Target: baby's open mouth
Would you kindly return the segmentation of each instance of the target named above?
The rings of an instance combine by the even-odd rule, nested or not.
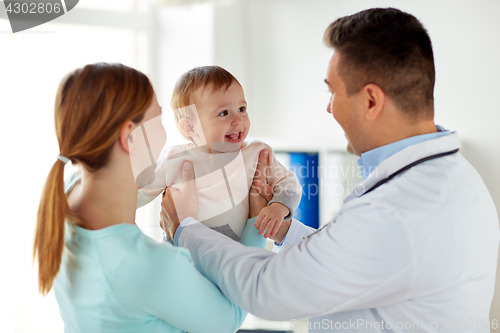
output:
[[[230,133],[232,134],[225,135],[225,137],[229,142],[236,143],[240,141],[241,141],[242,133],[243,132],[236,132],[234,133]]]

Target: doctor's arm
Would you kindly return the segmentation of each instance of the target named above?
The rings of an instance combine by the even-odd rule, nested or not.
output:
[[[223,236],[190,218],[185,219],[175,234],[174,244],[189,249],[194,262],[201,273],[215,283],[230,300],[247,311],[265,319],[276,320],[289,320],[295,318],[314,317],[344,311],[369,308],[387,305],[409,298],[414,274],[414,260],[407,231],[404,226],[382,209],[374,209],[370,207],[362,207],[355,212],[339,217],[336,223],[331,223],[321,231],[278,254],[260,249],[246,247]]]

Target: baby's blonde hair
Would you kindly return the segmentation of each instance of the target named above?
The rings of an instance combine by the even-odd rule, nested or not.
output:
[[[196,67],[186,72],[180,76],[175,85],[172,95],[171,102],[171,106],[174,113],[175,121],[177,127],[181,134],[187,139],[191,141],[193,140],[184,134],[179,125],[181,119],[192,119],[186,107],[194,103],[194,99],[193,95],[194,91],[200,87],[206,88],[211,86],[211,92],[214,93],[222,89],[226,91],[234,81],[241,86],[237,79],[229,72],[223,68],[218,66],[203,66],[201,67]]]

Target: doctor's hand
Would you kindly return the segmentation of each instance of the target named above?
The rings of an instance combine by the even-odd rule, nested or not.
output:
[[[194,171],[191,163],[186,161],[182,166],[182,171],[183,187],[182,192],[172,187],[167,187],[163,195],[161,206],[160,221],[160,225],[167,235],[169,237],[173,240],[177,229],[180,223],[187,217],[197,217],[198,209],[198,203],[194,183]]]

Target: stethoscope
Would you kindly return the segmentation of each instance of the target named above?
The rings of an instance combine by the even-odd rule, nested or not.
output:
[[[428,156],[424,158],[418,160],[402,168],[383,179],[379,181],[373,186],[369,189],[360,195],[359,197],[366,195],[380,186],[388,182],[398,175],[418,165],[427,161],[455,154],[459,151],[459,148],[453,150],[433,155]],[[328,223],[322,227],[307,236],[302,237],[303,240],[308,238],[320,231],[324,228],[330,224]]]
[[[402,168],[383,179],[378,182],[368,190],[359,196],[363,196],[379,187],[380,186],[388,182],[398,175],[404,172],[417,165],[425,162],[431,160],[439,158],[457,153],[460,149],[458,148],[451,151],[441,153],[429,156],[418,160]]]

